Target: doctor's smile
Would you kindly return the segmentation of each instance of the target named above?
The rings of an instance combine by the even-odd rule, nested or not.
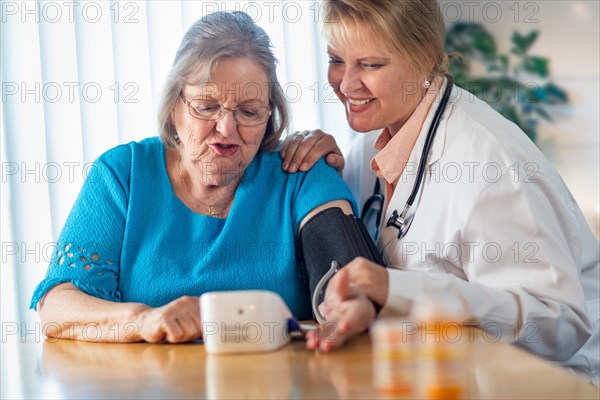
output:
[[[330,58],[328,70],[328,80],[340,101],[345,107],[348,122],[353,129],[359,132],[368,132],[383,126],[389,127],[392,135],[398,131],[422,99],[426,90],[416,83],[425,80],[426,76],[420,73],[403,57],[392,52],[389,47],[380,45],[373,33],[367,31],[362,33],[350,32],[343,38],[329,44],[328,53]]]
[[[351,97],[347,96],[347,102],[348,110],[352,112],[359,112],[364,111],[368,109],[368,107],[362,107],[360,106],[365,106],[376,100],[376,99],[372,98],[364,99],[352,99]]]

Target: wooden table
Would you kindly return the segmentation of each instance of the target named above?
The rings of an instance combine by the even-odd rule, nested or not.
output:
[[[375,390],[373,386],[371,345],[368,335],[363,335],[356,338],[341,350],[327,354],[306,350],[303,342],[294,342],[275,352],[260,354],[220,356],[207,355],[202,344],[167,345],[163,344],[114,344],[81,342],[62,340],[51,342],[28,337],[25,343],[15,337],[6,338],[2,344],[2,398],[219,398],[391,398],[394,394]],[[514,346],[488,340],[483,335],[477,334],[468,345],[468,354],[464,368],[468,397],[476,399],[528,398],[545,399],[600,399],[600,393],[595,387],[547,361],[534,356]]]

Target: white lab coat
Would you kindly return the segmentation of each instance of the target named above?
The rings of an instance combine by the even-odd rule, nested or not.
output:
[[[492,340],[497,337],[516,344],[589,377],[598,385],[600,350],[600,248],[573,197],[552,165],[518,127],[502,117],[486,104],[468,92],[455,87],[437,132],[428,160],[423,190],[412,226],[404,239],[398,241],[396,228],[384,226],[393,210],[402,211],[415,181],[417,168],[427,132],[443,91],[438,94],[384,215],[377,245],[390,266],[388,298],[380,314],[407,314],[413,303],[425,298],[460,300]],[[372,146],[379,132],[358,135],[348,156],[343,176],[359,202],[359,209],[373,192],[375,176],[370,169],[370,160],[376,152]]]

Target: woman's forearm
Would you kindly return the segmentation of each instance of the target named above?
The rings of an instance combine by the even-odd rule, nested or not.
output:
[[[38,310],[42,324],[42,331],[47,337],[75,340],[106,342],[134,342],[143,340],[141,334],[140,315],[151,307],[140,303],[117,303],[91,296],[83,292],[70,283],[63,283],[50,290],[38,304]]]

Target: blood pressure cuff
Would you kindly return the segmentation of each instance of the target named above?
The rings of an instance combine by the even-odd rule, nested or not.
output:
[[[332,261],[337,260],[341,268],[360,255],[380,265],[384,266],[383,260],[376,246],[362,221],[353,215],[347,215],[339,208],[335,207],[326,209],[317,214],[303,226],[299,233],[300,251],[310,290],[311,298],[319,281],[327,272],[330,268]]]

